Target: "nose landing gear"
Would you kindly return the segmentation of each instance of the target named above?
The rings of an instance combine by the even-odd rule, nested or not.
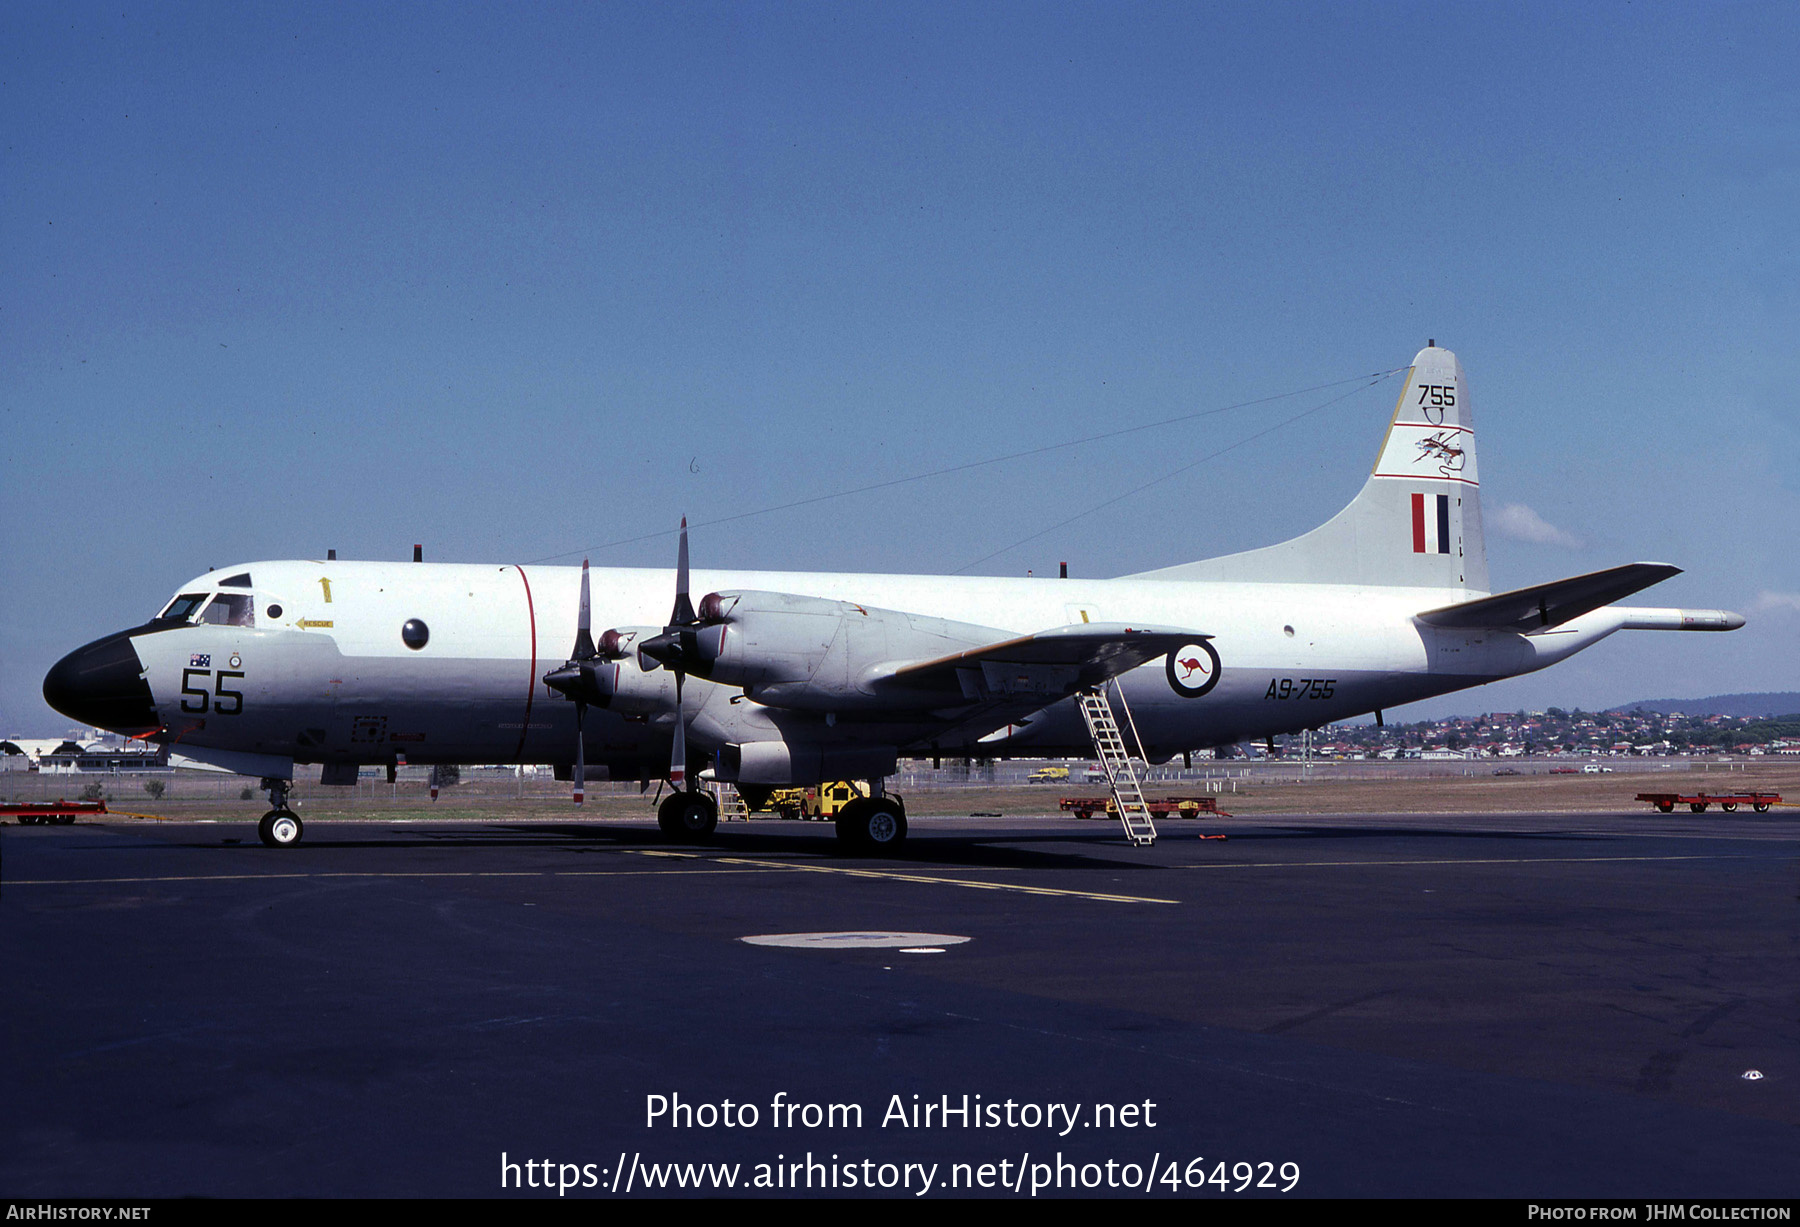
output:
[[[272,809],[263,816],[258,825],[258,834],[262,843],[271,847],[292,847],[301,841],[304,829],[300,819],[288,805],[290,781],[276,777],[264,777],[259,786],[268,793]]]

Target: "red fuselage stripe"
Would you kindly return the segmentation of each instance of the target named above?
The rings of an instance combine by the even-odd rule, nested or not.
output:
[[[1425,496],[1421,493],[1412,493],[1411,498],[1413,529],[1413,552],[1418,553],[1426,553],[1424,501]]]
[[[528,579],[522,566],[516,566],[524,587],[527,603],[530,638],[530,667],[523,725],[515,758],[522,762],[529,729],[537,679],[536,668],[536,632],[534,604]]]

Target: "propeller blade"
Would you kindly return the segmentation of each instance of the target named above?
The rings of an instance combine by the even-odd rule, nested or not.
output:
[[[585,764],[583,728],[587,704],[577,702],[577,742],[575,762],[573,772],[573,803],[578,806],[583,805],[585,786]]]
[[[683,673],[675,670],[676,696],[676,722],[674,728],[672,760],[670,774],[671,783],[678,789],[686,789],[686,755],[685,724],[682,695],[683,685]]]
[[[573,803],[579,807],[585,802],[585,747],[584,728],[587,705],[584,696],[594,689],[592,670],[582,666],[596,658],[597,654],[591,632],[591,615],[589,561],[584,558],[580,580],[577,634],[570,661],[562,668],[545,676],[546,684],[573,699],[576,703],[577,725],[577,741],[573,777]]]
[[[678,551],[677,590],[670,622],[671,628],[692,625],[696,620],[689,593],[689,554],[686,518],[682,517]]]
[[[581,572],[577,635],[571,659],[575,661],[586,661],[595,657],[596,652],[591,630],[589,563],[584,557]]]
[[[570,659],[564,665],[545,674],[542,680],[547,686],[580,704],[597,699],[604,704],[605,696],[595,692],[592,667],[585,667],[599,656],[591,631],[590,585],[588,560],[583,560],[579,596],[577,634]],[[616,632],[609,632],[617,641]]]
[[[685,717],[683,691],[687,666],[692,663],[693,650],[691,641],[698,623],[690,596],[690,576],[687,522],[683,516],[680,529],[675,600],[669,623],[661,634],[644,641],[639,647],[640,666],[647,659],[663,665],[674,675],[676,694],[676,718],[673,735],[670,782],[679,791],[687,788]]]

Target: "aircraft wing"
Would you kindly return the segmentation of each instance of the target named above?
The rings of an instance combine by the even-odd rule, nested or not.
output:
[[[1681,573],[1680,568],[1660,563],[1633,563],[1579,576],[1524,588],[1471,601],[1432,609],[1415,615],[1417,621],[1433,626],[1454,629],[1489,628],[1528,632],[1562,624]]]
[[[1190,630],[1162,627],[1129,627],[1122,624],[1083,623],[1012,638],[923,661],[878,667],[864,680],[869,689],[939,690],[973,700],[1015,696],[1039,698],[1042,706],[1108,680],[1206,636]]]
[[[864,677],[866,690],[904,706],[928,706],[947,723],[918,744],[941,738],[978,737],[1012,723],[1024,724],[1041,709],[1210,636],[1182,629],[1091,623],[1054,628],[924,660],[879,666]]]

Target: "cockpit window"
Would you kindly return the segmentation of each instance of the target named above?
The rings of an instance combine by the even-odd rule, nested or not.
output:
[[[250,573],[244,572],[217,581],[218,585],[222,587],[251,588],[253,586]]]
[[[194,614],[208,599],[208,593],[180,594],[159,616],[159,620],[189,621]]]
[[[252,596],[222,593],[215,596],[202,615],[201,621],[206,624],[250,627],[255,625]]]

